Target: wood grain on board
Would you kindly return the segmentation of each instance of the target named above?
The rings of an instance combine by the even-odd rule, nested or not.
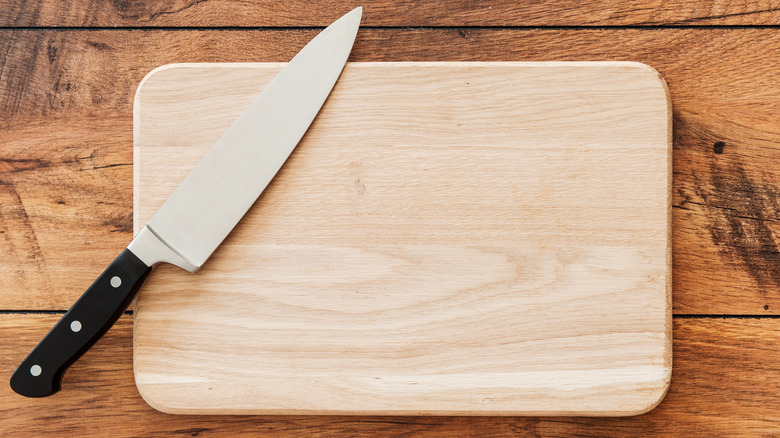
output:
[[[66,374],[63,391],[49,398],[31,399],[18,396],[6,385],[0,385],[0,436],[38,436],[44,433],[65,434],[81,431],[117,436],[135,436],[177,434],[204,436],[244,435],[256,436],[260,433],[279,436],[298,434],[327,437],[352,436],[395,436],[427,434],[437,436],[621,436],[655,435],[662,436],[762,435],[771,436],[780,433],[780,375],[776,359],[780,353],[780,319],[674,319],[674,367],[671,387],[664,401],[650,413],[635,417],[612,418],[552,417],[529,418],[517,417],[366,417],[332,416],[187,416],[163,414],[148,406],[138,394],[133,379],[131,341],[132,317],[124,316],[115,327]],[[28,315],[0,315],[0,369],[10,372],[58,319],[58,315]]]
[[[169,267],[158,269],[137,298],[134,340],[135,378],[146,401],[166,413],[202,413],[500,415],[636,415],[655,407],[667,390],[671,369],[670,161],[671,149],[670,104],[665,82],[647,65],[629,62],[465,63],[382,63],[349,63],[317,117],[278,175],[197,276]],[[134,231],[139,230],[259,92],[283,67],[277,63],[168,64],[146,76],[134,103]]]
[[[774,116],[780,111],[780,90],[776,81],[780,66],[772,61],[780,43],[780,34],[771,29],[541,30],[448,29],[361,30],[351,61],[494,61],[635,60],[656,68],[669,84],[674,110],[674,308],[677,313],[732,314],[777,314],[780,310],[780,248],[777,244],[780,176],[780,128]],[[2,147],[0,151],[0,235],[0,249],[6,256],[0,262],[3,271],[12,274],[0,276],[0,309],[66,309],[132,238],[132,99],[139,81],[153,68],[170,62],[285,62],[317,32],[312,30],[262,31],[0,31],[0,53],[4,54],[0,86]]]
[[[780,12],[772,2],[739,0],[685,0],[661,1],[634,0],[617,2],[606,0],[575,2],[564,0],[549,0],[529,2],[502,0],[472,1],[468,0],[378,1],[349,1],[329,0],[312,2],[303,0],[262,2],[248,2],[239,0],[115,1],[84,0],[65,2],[57,0],[34,0],[28,1],[0,0],[0,26],[15,27],[30,26],[78,26],[91,27],[174,26],[178,27],[233,26],[242,27],[325,26],[354,7],[363,6],[365,10],[362,25],[367,26],[596,26],[635,25],[640,26],[663,25],[775,25],[780,19]]]

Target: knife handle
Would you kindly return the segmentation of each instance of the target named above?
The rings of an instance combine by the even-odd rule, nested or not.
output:
[[[93,345],[114,324],[131,302],[152,270],[127,248],[119,255],[64,315],[19,366],[11,377],[10,384],[12,389],[19,394],[28,397],[44,397],[55,393],[61,388],[61,381],[65,371]]]

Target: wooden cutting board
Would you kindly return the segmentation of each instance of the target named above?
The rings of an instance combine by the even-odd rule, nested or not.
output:
[[[622,62],[558,63],[350,63],[302,142],[263,195],[199,273],[194,275],[167,265],[159,267],[142,290],[135,307],[134,364],[138,390],[152,407],[171,413],[257,414],[632,415],[648,411],[664,397],[671,375],[671,294],[670,237],[671,109],[666,84],[654,70],[642,64]],[[136,232],[283,64],[179,64],[156,69],[141,83],[135,100],[134,227]]]

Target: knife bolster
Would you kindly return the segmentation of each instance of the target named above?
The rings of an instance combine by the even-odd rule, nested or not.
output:
[[[172,264],[193,273],[197,272],[201,267],[196,265],[164,243],[147,225],[135,237],[127,247],[131,252],[148,266],[154,266],[163,262]]]

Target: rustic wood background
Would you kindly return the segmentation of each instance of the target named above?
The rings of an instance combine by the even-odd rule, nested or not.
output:
[[[115,436],[248,434],[336,436],[355,435],[506,436],[779,435],[780,423],[780,179],[780,2],[747,0],[595,1],[542,0],[538,2],[445,0],[378,0],[365,3],[363,27],[350,59],[354,61],[482,61],[633,60],[650,64],[667,79],[674,104],[674,373],[666,401],[646,415],[626,418],[344,417],[196,417],[163,415],[146,406],[134,387],[131,358],[131,316],[127,315],[65,376],[65,391],[44,400],[24,399],[0,383],[0,436],[39,435],[45,432],[73,435],[98,434]],[[352,1],[135,0],[119,1],[0,0],[0,375],[6,379],[32,347],[132,237],[132,100],[138,82],[155,66],[173,62],[287,62],[321,28],[360,3]]]

